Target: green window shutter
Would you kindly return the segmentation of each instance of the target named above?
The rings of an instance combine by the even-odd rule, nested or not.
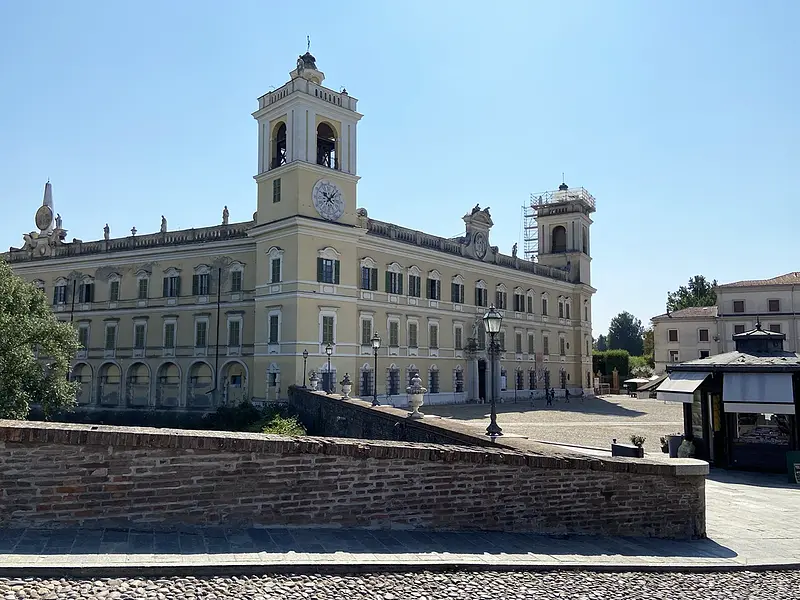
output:
[[[162,285],[163,291],[163,297],[167,297],[168,293],[169,279],[168,277],[164,277],[163,280],[163,287]]]
[[[371,268],[371,276],[370,280],[371,288],[372,291],[377,291],[378,289],[378,283],[377,285],[378,277],[378,270],[377,268],[373,268],[372,270]]]
[[[176,296],[180,296],[181,291],[181,278],[179,275],[176,279],[176,289],[175,294]]]
[[[401,274],[398,274],[398,294],[403,294],[403,286],[404,276],[401,272]]]
[[[389,271],[386,271],[385,276],[385,290],[388,294],[390,291],[391,283],[390,279],[391,279]]]
[[[199,295],[199,275],[195,274],[194,276],[193,274],[192,285],[192,295],[194,296]]]
[[[54,306],[57,302],[58,296],[58,286],[55,286],[53,290],[53,302]]]
[[[340,262],[341,261],[338,260],[334,261],[334,284],[339,284],[340,282]]]
[[[321,258],[317,258],[317,281],[322,283],[323,279],[323,259]]]

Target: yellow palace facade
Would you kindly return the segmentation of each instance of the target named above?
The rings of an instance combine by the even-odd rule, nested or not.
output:
[[[219,225],[171,232],[163,218],[160,232],[112,237],[107,225],[102,240],[68,242],[60,215],[55,213],[50,183],[35,216],[37,230],[25,235],[23,248],[13,248],[4,256],[16,273],[43,289],[58,317],[75,325],[83,348],[75,359],[72,377],[81,382],[80,405],[119,409],[207,409],[241,400],[276,401],[286,397],[288,385],[306,385],[313,370],[324,387],[337,386],[346,373],[353,382],[353,394],[371,396],[376,382],[381,402],[403,403],[410,378],[418,372],[429,391],[426,403],[441,403],[488,399],[492,392],[482,317],[493,303],[504,316],[494,371],[497,397],[541,392],[545,384],[574,391],[591,387],[591,301],[589,237],[594,200],[583,188],[560,187],[536,203],[539,250],[536,262],[500,253],[490,238],[493,222],[488,208],[463,207],[464,235],[448,239],[372,218],[357,203],[357,100],[347,93],[328,89],[312,55],[301,56],[286,85],[260,98],[254,117],[258,124],[257,209],[251,221],[230,223],[227,207]],[[380,334],[377,375],[371,339]]]

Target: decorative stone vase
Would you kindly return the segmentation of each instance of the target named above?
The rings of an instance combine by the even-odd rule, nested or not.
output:
[[[309,380],[310,390],[313,391],[317,391],[318,387],[319,380],[317,375],[315,371],[312,370],[310,374]]]
[[[421,385],[421,379],[418,374],[415,374],[411,381],[411,385],[406,388],[406,392],[410,395],[410,405],[413,411],[409,414],[409,418],[414,419],[420,419],[424,417],[424,414],[419,411],[420,405],[422,407],[424,395],[428,390]]]
[[[342,387],[342,392],[345,399],[350,399],[350,392],[352,388],[352,382],[350,379],[348,374],[346,373],[343,379],[340,383]]]

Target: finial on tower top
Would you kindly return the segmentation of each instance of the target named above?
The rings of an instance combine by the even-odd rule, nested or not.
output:
[[[310,36],[307,36],[307,52],[310,52]]]

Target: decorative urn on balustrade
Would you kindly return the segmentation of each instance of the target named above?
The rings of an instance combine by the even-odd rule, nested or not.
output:
[[[406,392],[410,395],[410,405],[413,411],[409,414],[409,418],[416,419],[420,419],[424,417],[424,414],[419,411],[420,406],[422,406],[424,394],[429,390],[421,385],[421,379],[416,372],[411,380],[411,384],[406,388]]]
[[[343,379],[340,383],[342,390],[344,398],[349,399],[350,397],[350,392],[352,388],[352,382],[350,379],[348,374],[346,373]]]
[[[317,375],[316,371],[312,370],[310,373],[309,377],[310,391],[317,391],[318,387],[319,379]]]

